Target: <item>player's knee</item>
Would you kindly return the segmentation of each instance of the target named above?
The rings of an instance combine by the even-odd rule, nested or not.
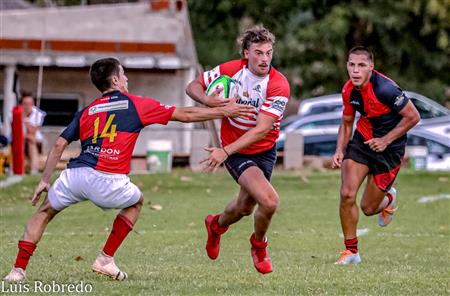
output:
[[[376,212],[377,208],[369,205],[361,204],[361,209],[366,216],[371,216],[375,214],[376,214]]]
[[[144,200],[143,194],[141,194],[140,198],[133,206],[139,209],[143,206]]]
[[[279,201],[279,199],[278,194],[274,193],[270,194],[268,194],[268,195],[260,205],[261,206],[263,207],[266,212],[270,213],[274,213],[278,207]]]
[[[356,201],[356,192],[350,188],[342,187],[340,192],[341,202],[346,203],[352,203]]]

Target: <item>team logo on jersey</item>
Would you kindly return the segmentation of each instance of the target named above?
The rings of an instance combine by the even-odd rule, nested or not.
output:
[[[251,96],[249,95],[248,91],[244,91],[243,93],[243,97],[244,96],[248,98]]]
[[[398,106],[402,105],[402,104],[406,98],[405,94],[402,91],[402,95],[401,93],[400,95],[396,97],[394,104],[394,105]]]
[[[167,105],[160,103],[160,106],[165,108],[167,110],[171,108],[173,106]]]
[[[89,108],[88,115],[91,115],[102,112],[107,112],[119,110],[124,110],[129,108],[128,101],[129,100],[120,100],[122,101],[111,102],[100,104],[98,104]]]
[[[261,93],[261,85],[257,84],[259,85],[257,85],[252,89],[255,91],[259,93]]]
[[[260,99],[259,98],[255,99],[244,99],[240,97],[236,102],[238,104],[254,106],[255,108],[259,108],[258,107],[260,103]]]
[[[285,109],[286,105],[287,99],[282,97],[279,97],[275,99],[271,105],[270,109],[271,108],[274,109],[280,112],[281,113],[283,113]]]

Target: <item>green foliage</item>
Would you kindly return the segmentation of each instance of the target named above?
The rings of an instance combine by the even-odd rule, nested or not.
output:
[[[63,211],[50,223],[31,260],[27,273],[27,282],[32,286],[34,281],[65,283],[91,282],[94,289],[91,295],[446,295],[450,294],[449,277],[449,199],[423,204],[416,202],[420,197],[448,193],[448,173],[430,173],[402,170],[398,179],[399,209],[392,224],[385,228],[378,227],[376,217],[365,217],[361,212],[359,227],[369,229],[368,233],[360,238],[359,246],[363,263],[357,266],[333,266],[343,245],[338,214],[338,200],[340,177],[338,171],[307,174],[276,172],[272,181],[280,196],[280,206],[273,218],[269,233],[269,251],[274,267],[274,273],[264,276],[256,272],[251,262],[249,238],[253,226],[252,217],[243,218],[223,236],[220,257],[215,261],[208,260],[204,250],[206,235],[203,220],[207,214],[220,212],[238,192],[237,185],[227,173],[220,171],[215,174],[196,174],[178,169],[171,174],[131,176],[132,181],[142,189],[146,200],[140,218],[134,228],[116,254],[115,259],[119,267],[128,272],[130,279],[121,283],[91,273],[90,266],[108,237],[116,211],[102,211],[86,201]],[[0,276],[7,274],[17,255],[17,242],[21,237],[25,224],[36,209],[30,205],[29,198],[39,180],[35,177],[26,177],[23,182],[0,190]],[[151,204],[160,204],[163,210],[155,211],[150,209]]]
[[[255,1],[245,0],[238,1],[230,0],[197,0],[189,2],[190,14],[200,62],[206,69],[230,59],[239,58],[238,51],[235,41],[238,34],[249,25],[262,23],[271,30],[277,37],[276,51],[273,64],[287,76],[291,83],[292,93],[295,98],[303,98],[316,95],[338,92],[347,78],[345,64],[347,50],[356,45],[364,45],[370,47],[375,53],[376,68],[399,83],[402,88],[420,92],[442,103],[445,98],[445,90],[450,80],[450,45],[448,33],[450,28],[449,0],[407,0],[395,1],[383,0],[349,1],[327,0],[316,1],[300,0]]]

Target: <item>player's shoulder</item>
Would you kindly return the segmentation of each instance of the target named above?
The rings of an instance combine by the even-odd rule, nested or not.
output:
[[[279,71],[276,68],[272,67],[271,68],[269,74],[269,80],[272,81],[281,83],[285,84],[289,84],[288,79]]]
[[[352,90],[353,90],[354,86],[351,80],[349,79],[344,85],[342,88],[341,93],[344,99],[345,98],[349,98]]]
[[[95,111],[96,106],[102,103],[104,103],[103,97],[97,97],[97,98],[93,100],[85,107],[81,110],[79,111],[81,116],[82,114],[83,116],[87,115],[93,111]]]
[[[350,79],[343,85],[342,90],[343,91],[347,91],[353,89],[354,86],[353,85],[351,80]]]
[[[387,98],[394,96],[397,96],[401,90],[399,86],[391,79],[385,75],[377,71],[374,71],[373,75],[372,73],[371,81],[374,93],[376,94],[376,96],[382,99]]]
[[[243,69],[247,64],[247,60],[245,59],[238,59],[236,60],[231,60],[223,63],[219,65],[221,74],[226,74],[224,75],[232,76],[236,73]]]
[[[126,92],[120,92],[119,97],[119,98],[124,99],[128,99],[133,101],[135,100],[139,100],[143,98],[146,98],[141,96],[136,95]]]
[[[121,96],[122,95],[124,99],[126,98],[130,100],[135,104],[139,104],[148,103],[150,102],[159,104],[161,103],[157,100],[153,98],[149,97],[136,95],[126,92],[121,92]]]
[[[289,91],[290,89],[289,82],[287,78],[279,71],[277,70],[273,67],[271,67],[269,74],[269,84],[268,86],[270,90],[270,88],[274,88],[283,89]]]

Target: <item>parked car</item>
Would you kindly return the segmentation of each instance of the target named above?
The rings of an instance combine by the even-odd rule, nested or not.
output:
[[[441,170],[450,171],[450,136],[445,136],[431,132],[426,129],[422,126],[416,126],[408,132],[407,145],[407,150],[416,147],[420,147],[425,148],[424,167],[428,170]],[[331,157],[336,151],[338,127],[334,128],[329,127],[325,128],[320,127],[312,129],[300,131],[304,136],[304,155],[328,156]],[[284,146],[284,141],[276,144]]]
[[[426,119],[420,121],[419,124],[422,128],[430,132],[446,137],[450,137],[450,115],[446,115],[448,116],[444,116]]]
[[[342,115],[342,102],[341,93],[308,99],[303,101],[300,106],[298,115],[291,116],[283,120],[280,126],[280,135],[276,143],[278,152],[284,150],[284,142],[287,133],[297,130],[304,130],[319,127],[328,127],[339,126]],[[450,136],[450,110],[422,95],[412,92],[406,91],[407,96],[409,97],[420,113],[421,119],[419,123],[425,130],[443,136]]]
[[[414,147],[426,147],[426,157],[425,168],[428,170],[441,170],[450,171],[450,135],[443,135],[431,132],[422,126],[417,126],[411,130],[408,134],[407,144],[407,148]]]
[[[284,143],[287,133],[298,131],[304,131],[316,129],[317,136],[321,134],[331,134],[330,130],[331,131],[336,131],[336,135],[341,121],[342,115],[342,111],[337,111],[333,112],[328,112],[319,114],[305,115],[306,116],[299,115],[291,116],[296,119],[288,125],[283,129],[280,130],[279,136],[276,142],[278,152],[279,151],[283,151],[284,147]],[[309,132],[314,134],[314,131]],[[356,119],[355,122],[356,125]]]
[[[341,122],[342,112],[338,111],[339,112],[331,112],[306,116],[292,116],[296,119],[288,125],[283,128],[280,128],[280,133],[278,138],[276,142],[277,150],[280,151],[284,149],[284,143],[286,136],[286,134],[297,130],[301,130],[301,131],[319,128],[318,133],[325,130],[325,128],[329,127],[336,131],[339,126]]]
[[[317,114],[325,112],[342,111],[342,97],[340,93],[317,97],[304,100],[300,103],[298,114],[301,115],[308,115]],[[417,109],[420,115],[422,120],[427,120],[433,118],[450,116],[450,110],[436,102],[420,94],[406,90],[405,93],[411,100]]]
[[[338,128],[318,128],[302,131],[302,133],[304,136],[304,155],[328,156],[332,156],[336,150],[337,140],[337,136]]]
[[[342,97],[340,93],[336,93],[338,94],[334,94],[316,97],[303,100],[302,101],[299,106],[298,115],[310,115],[323,113],[328,112],[342,111]]]
[[[296,131],[294,132],[303,134],[304,148],[304,155],[329,156],[333,155],[336,149],[337,138],[338,130],[338,126],[328,126],[323,127],[319,127],[315,128]],[[278,152],[279,151],[283,151],[285,142],[284,140],[276,142]]]

